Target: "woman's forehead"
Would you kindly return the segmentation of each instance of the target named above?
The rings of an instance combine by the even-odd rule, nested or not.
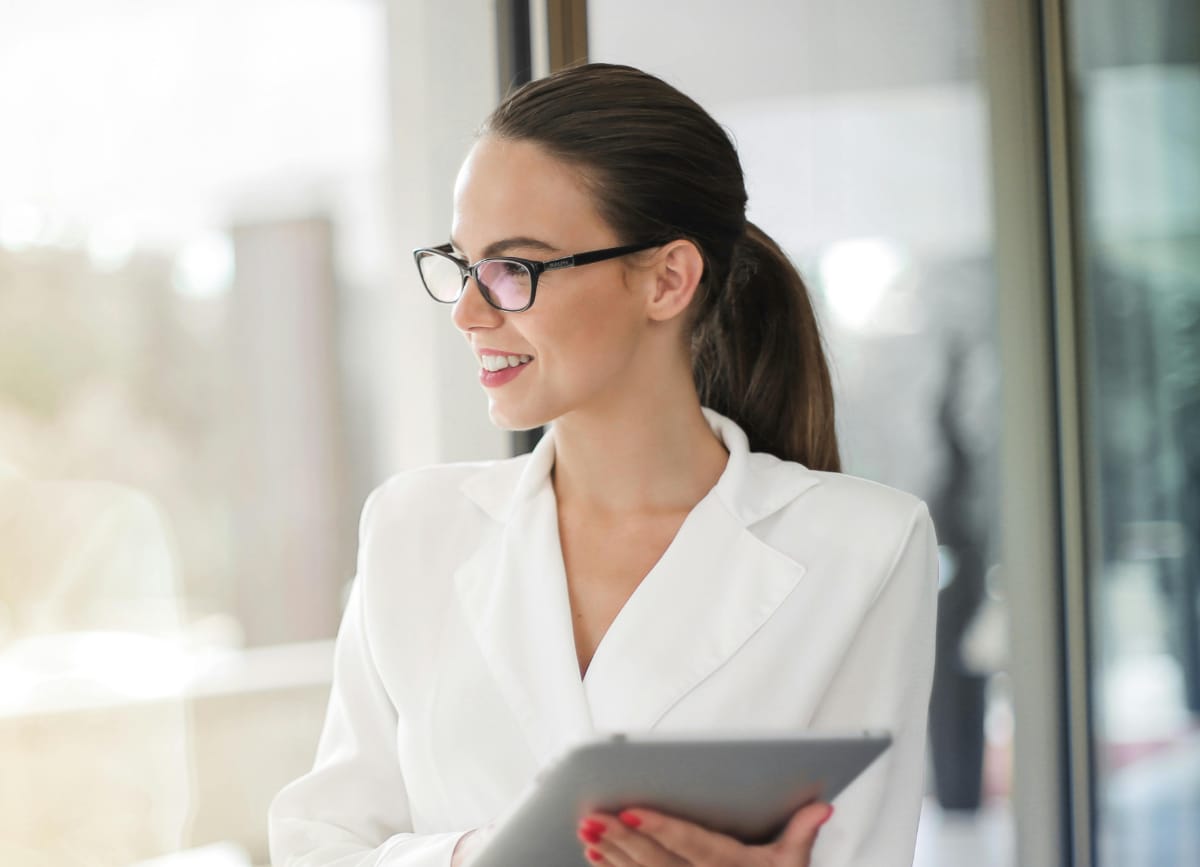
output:
[[[501,238],[520,237],[539,239],[558,249],[567,249],[576,243],[614,235],[599,215],[581,172],[534,143],[485,136],[475,144],[461,167],[455,186],[452,236],[465,252],[473,256],[483,247]]]

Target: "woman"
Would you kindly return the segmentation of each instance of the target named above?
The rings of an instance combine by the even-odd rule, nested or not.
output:
[[[811,304],[799,275],[776,245],[745,218],[746,195],[738,157],[726,133],[695,103],[653,76],[625,67],[588,64],[522,87],[492,114],[457,176],[451,244],[415,252],[425,287],[436,300],[454,304],[452,317],[478,360],[493,422],[511,430],[554,424],[531,455],[505,461],[435,467],[398,476],[375,491],[363,511],[358,574],[337,643],[335,682],[314,769],[282,791],[271,807],[271,843],[275,863],[443,867],[464,863],[543,767],[571,745],[609,731],[891,730],[895,745],[839,798],[836,818],[824,803],[800,810],[773,846],[753,847],[636,806],[617,816],[587,815],[579,827],[581,865],[910,865],[923,781],[926,708],[930,689],[936,576],[934,536],[925,506],[906,494],[839,474],[830,381]]]

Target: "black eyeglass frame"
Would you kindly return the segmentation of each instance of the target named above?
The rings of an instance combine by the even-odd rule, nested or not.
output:
[[[469,265],[453,254],[453,245],[448,243],[434,247],[422,247],[413,250],[414,260],[423,286],[431,298],[440,303],[452,304],[460,300],[469,278],[474,278],[481,295],[490,306],[504,312],[522,312],[529,309],[534,303],[539,276],[544,272],[582,266],[619,257],[663,245],[666,241],[654,241],[585,252],[546,261],[531,260],[519,257],[488,257]],[[515,309],[503,307],[491,299],[489,291],[478,277],[478,269],[485,264],[496,261],[517,263],[526,268],[531,276],[529,300],[525,306]],[[438,299],[426,282],[420,264],[422,254],[439,255],[458,266],[463,280],[458,294],[452,300]]]

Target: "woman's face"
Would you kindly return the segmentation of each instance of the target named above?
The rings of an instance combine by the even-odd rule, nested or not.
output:
[[[644,300],[654,281],[635,267],[640,257],[636,255],[540,274],[533,307],[518,313],[503,312],[486,304],[472,279],[453,309],[453,319],[482,366],[480,380],[488,396],[491,419],[501,428],[526,429],[549,422],[575,410],[615,405],[646,370],[645,338],[648,326]],[[485,136],[476,143],[459,172],[455,188],[451,239],[457,255],[472,263],[489,256],[514,256],[541,261],[616,246],[623,242],[599,215],[578,171],[533,144]],[[484,355],[531,357],[527,363],[489,375],[483,368]]]

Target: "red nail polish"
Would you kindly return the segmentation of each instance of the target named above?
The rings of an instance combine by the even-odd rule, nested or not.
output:
[[[581,821],[580,828],[596,832],[603,833],[605,829],[605,825],[601,822],[590,819],[585,819]]]
[[[825,824],[832,816],[834,812],[834,809],[832,805],[828,805],[826,814],[817,824],[818,828]]]
[[[619,814],[619,819],[626,825],[632,828],[639,828],[642,824],[642,820],[636,815],[628,811],[624,811]]]
[[[593,844],[599,843],[604,832],[584,827],[579,830],[579,835],[585,842]]]
[[[603,859],[603,855],[597,850],[590,848],[586,850],[586,857],[593,862],[598,862]]]

